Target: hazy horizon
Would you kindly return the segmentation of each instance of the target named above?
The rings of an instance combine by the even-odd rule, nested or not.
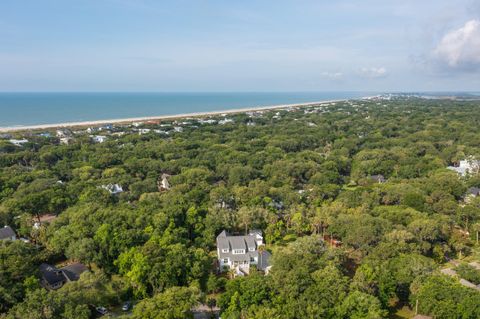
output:
[[[398,2],[374,0],[361,1],[345,0],[327,3],[310,0],[294,2],[269,0],[260,2],[249,0],[238,3],[208,0],[201,2],[189,0],[159,2],[150,0],[87,0],[76,3],[56,0],[34,1],[17,1],[7,0],[0,3],[0,91],[7,92],[267,92],[350,92],[354,91],[399,92],[463,92],[480,91],[480,2],[472,0],[449,1],[445,0],[407,1]]]

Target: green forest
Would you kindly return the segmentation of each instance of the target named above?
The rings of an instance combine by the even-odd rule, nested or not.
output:
[[[13,137],[28,139],[19,147],[0,138],[0,227],[9,224],[18,236],[29,240],[0,240],[0,319],[94,318],[99,315],[92,306],[102,305],[112,312],[125,301],[133,301],[132,312],[118,314],[118,318],[147,318],[170,319],[193,318],[193,310],[200,305],[219,309],[222,319],[297,319],[314,318],[351,319],[412,318],[416,313],[437,318],[480,318],[480,289],[463,285],[460,278],[480,285],[480,270],[468,264],[480,261],[480,196],[466,196],[469,189],[480,186],[480,175],[477,169],[463,176],[447,168],[467,159],[480,159],[480,102],[472,101],[408,98],[340,101],[287,109],[229,115],[224,124],[189,119],[177,125],[171,120],[141,124],[142,135],[131,125],[116,125],[100,134],[108,136],[104,143],[95,143],[89,135],[74,131],[69,144],[62,144],[53,132],[41,135],[37,131],[12,133]],[[267,249],[272,255],[270,273],[254,271],[248,276],[233,278],[229,272],[219,273],[215,266],[217,257],[216,236],[223,230],[242,235],[251,228],[263,231]],[[89,268],[77,281],[69,282],[56,290],[48,290],[41,286],[39,267],[42,263],[56,265],[70,261],[81,262]],[[159,135],[154,129],[170,128],[180,124],[183,129]],[[124,191],[114,194],[100,186],[119,184]],[[160,184],[163,174],[168,174],[169,189],[161,189]],[[46,215],[55,215],[49,223],[34,224]],[[456,269],[457,276],[446,275],[441,270],[450,267]],[[223,120],[222,115],[210,119]]]

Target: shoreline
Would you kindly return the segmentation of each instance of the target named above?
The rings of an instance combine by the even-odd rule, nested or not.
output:
[[[274,105],[254,107],[250,107],[213,111],[198,112],[178,114],[167,115],[149,116],[129,118],[102,120],[97,120],[73,122],[43,124],[20,126],[12,126],[0,127],[0,133],[16,132],[45,129],[66,128],[93,126],[108,124],[126,124],[139,121],[168,120],[191,117],[214,116],[225,114],[236,114],[255,111],[264,111],[294,107],[301,107],[329,103],[343,102],[351,100],[365,99],[370,97],[361,97],[359,98],[350,98],[301,103]]]

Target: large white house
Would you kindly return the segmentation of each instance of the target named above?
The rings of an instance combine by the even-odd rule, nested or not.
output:
[[[249,273],[250,265],[255,265],[260,270],[268,272],[269,268],[269,263],[270,253],[265,250],[259,250],[259,247],[264,245],[261,231],[255,230],[250,231],[248,235],[242,236],[230,236],[224,229],[217,237],[217,253],[219,266],[220,270],[231,269],[235,270],[236,275],[243,275]]]

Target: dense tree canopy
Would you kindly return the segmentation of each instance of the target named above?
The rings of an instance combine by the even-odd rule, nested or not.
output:
[[[64,145],[56,138],[41,137],[35,132],[14,133],[30,140],[20,148],[0,140],[0,225],[9,225],[31,242],[0,242],[0,312],[9,318],[68,318],[73,312],[76,318],[89,318],[93,305],[114,306],[125,300],[137,300],[133,313],[134,318],[188,318],[196,304],[215,298],[224,318],[384,318],[402,305],[418,303],[420,312],[442,318],[479,318],[479,293],[437,272],[450,259],[479,258],[480,198],[464,199],[468,188],[480,186],[480,175],[474,172],[463,177],[445,168],[471,156],[480,159],[480,136],[476,131],[480,119],[479,102],[411,99],[348,101],[258,113],[232,115],[234,122],[223,125],[188,119],[183,124],[165,120],[160,125],[170,134],[160,134],[154,131],[141,135],[134,126],[118,125],[106,132],[106,143],[94,143],[83,128],[75,131],[72,144]],[[266,240],[266,249],[272,252],[272,269],[266,277],[258,271],[245,278],[226,279],[226,274],[217,275],[214,265],[216,255],[215,238],[224,229],[235,234],[251,229],[262,229]],[[69,259],[82,262],[91,269],[77,282],[69,283],[57,291],[47,291],[39,286],[38,265],[42,262],[53,263]],[[458,272],[475,282],[479,274],[463,265]],[[46,213],[58,216],[53,222],[34,226]],[[123,191],[113,195],[103,185],[120,185]],[[167,190],[160,184],[165,173],[170,186]],[[159,129],[159,124],[145,123],[142,128]],[[172,130],[181,124],[183,132]]]

